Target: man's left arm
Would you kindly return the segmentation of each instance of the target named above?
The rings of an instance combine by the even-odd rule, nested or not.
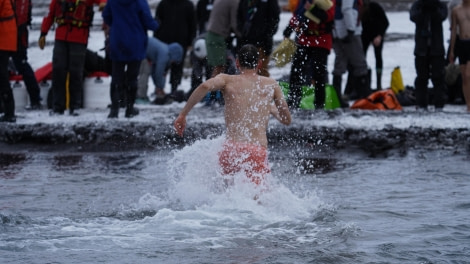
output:
[[[274,103],[277,109],[277,111],[275,111],[271,110],[271,112],[281,123],[285,125],[289,125],[291,122],[291,115],[289,109],[289,108],[279,85],[276,82],[276,85],[274,89]]]

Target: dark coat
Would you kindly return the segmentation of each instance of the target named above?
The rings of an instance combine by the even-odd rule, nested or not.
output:
[[[256,46],[263,47],[269,51],[272,46],[272,39],[278,28],[280,12],[280,9],[277,0],[240,0],[237,15],[238,26],[238,31],[242,33],[242,42],[254,44]],[[252,1],[257,9],[254,9],[249,5]]]
[[[445,52],[443,36],[443,22],[447,16],[447,5],[437,0],[417,0],[412,5],[410,12],[410,20],[416,24],[415,35],[415,44],[414,55],[419,56],[425,56],[429,55],[434,56],[443,56]]]
[[[154,36],[160,40],[168,44],[173,42],[177,42],[185,49],[191,45],[196,34],[196,21],[194,4],[188,0],[162,0],[158,5],[156,9],[155,17],[160,24],[159,29],[155,32]]]
[[[381,5],[375,2],[370,2],[369,4],[364,6],[362,15],[361,20],[363,28],[362,35],[364,39],[371,40],[380,35],[380,36],[384,37],[387,29],[389,25],[389,22],[385,12]]]
[[[209,20],[210,15],[214,0],[200,0],[197,2],[196,11],[196,16],[199,34],[199,35],[205,33],[207,29],[207,24]]]

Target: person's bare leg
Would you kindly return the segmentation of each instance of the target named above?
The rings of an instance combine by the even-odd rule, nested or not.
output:
[[[468,64],[462,65],[460,65],[460,68],[462,76],[462,89],[465,100],[466,101],[467,111],[468,112],[470,113],[470,61],[466,63]]]

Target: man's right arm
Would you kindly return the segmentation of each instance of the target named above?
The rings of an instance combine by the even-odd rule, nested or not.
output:
[[[208,92],[224,89],[225,85],[225,79],[221,76],[223,75],[219,75],[210,79],[199,85],[191,95],[188,100],[186,104],[175,121],[174,123],[174,127],[178,135],[182,136],[186,125],[186,117],[193,107],[205,97]]]

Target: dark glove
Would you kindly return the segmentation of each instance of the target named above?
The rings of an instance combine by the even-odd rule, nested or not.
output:
[[[348,32],[348,33],[345,38],[342,39],[342,42],[345,43],[351,43],[353,39],[355,36],[355,32],[351,30],[346,31]]]
[[[44,48],[46,44],[46,35],[43,33],[42,32],[38,41],[38,45],[42,51],[43,48],[44,50]]]
[[[288,25],[283,32],[284,39],[285,38],[290,38],[290,36],[294,29]]]

